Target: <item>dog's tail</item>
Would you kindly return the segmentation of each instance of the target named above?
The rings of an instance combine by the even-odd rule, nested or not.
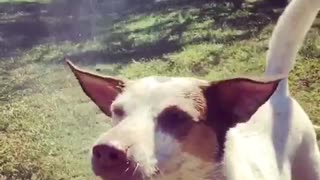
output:
[[[315,19],[320,8],[320,0],[291,0],[291,1],[282,14],[279,18],[275,28],[273,31],[269,44],[269,49],[267,55],[266,75],[283,75],[287,76],[293,67],[295,62],[296,56],[304,40],[307,33],[311,27]]]

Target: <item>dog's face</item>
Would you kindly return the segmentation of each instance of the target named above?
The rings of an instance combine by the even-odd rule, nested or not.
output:
[[[244,122],[250,119],[251,115],[270,97],[276,88],[279,80],[264,82],[255,81],[243,78],[239,78],[220,81],[213,83],[191,78],[148,77],[136,80],[125,81],[109,77],[105,77],[80,70],[69,62],[70,66],[80,83],[83,90],[107,116],[111,117],[114,126],[99,137],[92,149],[92,167],[95,174],[107,180],[125,179],[132,180],[138,179],[178,179],[220,179],[222,175],[220,168],[223,152],[223,147],[227,130],[240,122]]]
[[[130,161],[124,166],[112,171],[118,177],[120,173],[128,177],[119,179],[127,179],[132,176],[136,178],[142,176],[149,177],[153,177],[159,173],[166,174],[172,173],[179,168],[188,155],[197,158],[201,158],[200,162],[205,162],[210,165],[209,161],[214,161],[216,142],[214,133],[208,126],[199,122],[204,120],[205,108],[205,103],[199,87],[206,83],[195,80],[180,78],[165,78],[149,77],[127,83],[121,94],[120,92],[110,106],[110,115],[114,124],[113,128],[101,135],[95,146],[103,145],[113,146],[117,149],[121,149],[124,157],[123,162]],[[94,170],[97,175],[110,176],[109,167],[105,163],[111,160],[106,151],[101,148],[99,154],[106,153],[103,158],[98,159],[93,156],[93,162]]]

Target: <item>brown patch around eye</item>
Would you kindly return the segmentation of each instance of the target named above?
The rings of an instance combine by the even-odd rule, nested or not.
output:
[[[170,106],[165,109],[159,114],[157,118],[158,122],[158,128],[162,131],[173,135],[178,138],[181,138],[186,136],[191,128],[194,122],[192,121],[192,117],[186,112],[180,109],[179,107],[175,106]]]

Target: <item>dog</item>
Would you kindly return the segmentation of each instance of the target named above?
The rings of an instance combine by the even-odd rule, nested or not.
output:
[[[289,180],[320,180],[320,154],[313,125],[308,116],[299,104],[290,94],[288,86],[288,75],[292,68],[298,51],[319,10],[320,0],[292,0],[279,18],[270,40],[266,66],[265,75],[258,79],[243,77],[239,77],[211,82],[193,78],[179,77],[158,77],[154,76],[133,80],[104,76],[80,69],[69,60],[67,62],[84,92],[114,123],[113,127],[101,135],[93,146],[91,152],[92,169],[95,174],[105,180],[179,180]]]

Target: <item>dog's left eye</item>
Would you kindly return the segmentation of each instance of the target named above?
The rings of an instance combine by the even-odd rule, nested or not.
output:
[[[113,110],[113,114],[118,117],[124,117],[125,116],[125,112],[123,108],[121,107],[114,107]]]

